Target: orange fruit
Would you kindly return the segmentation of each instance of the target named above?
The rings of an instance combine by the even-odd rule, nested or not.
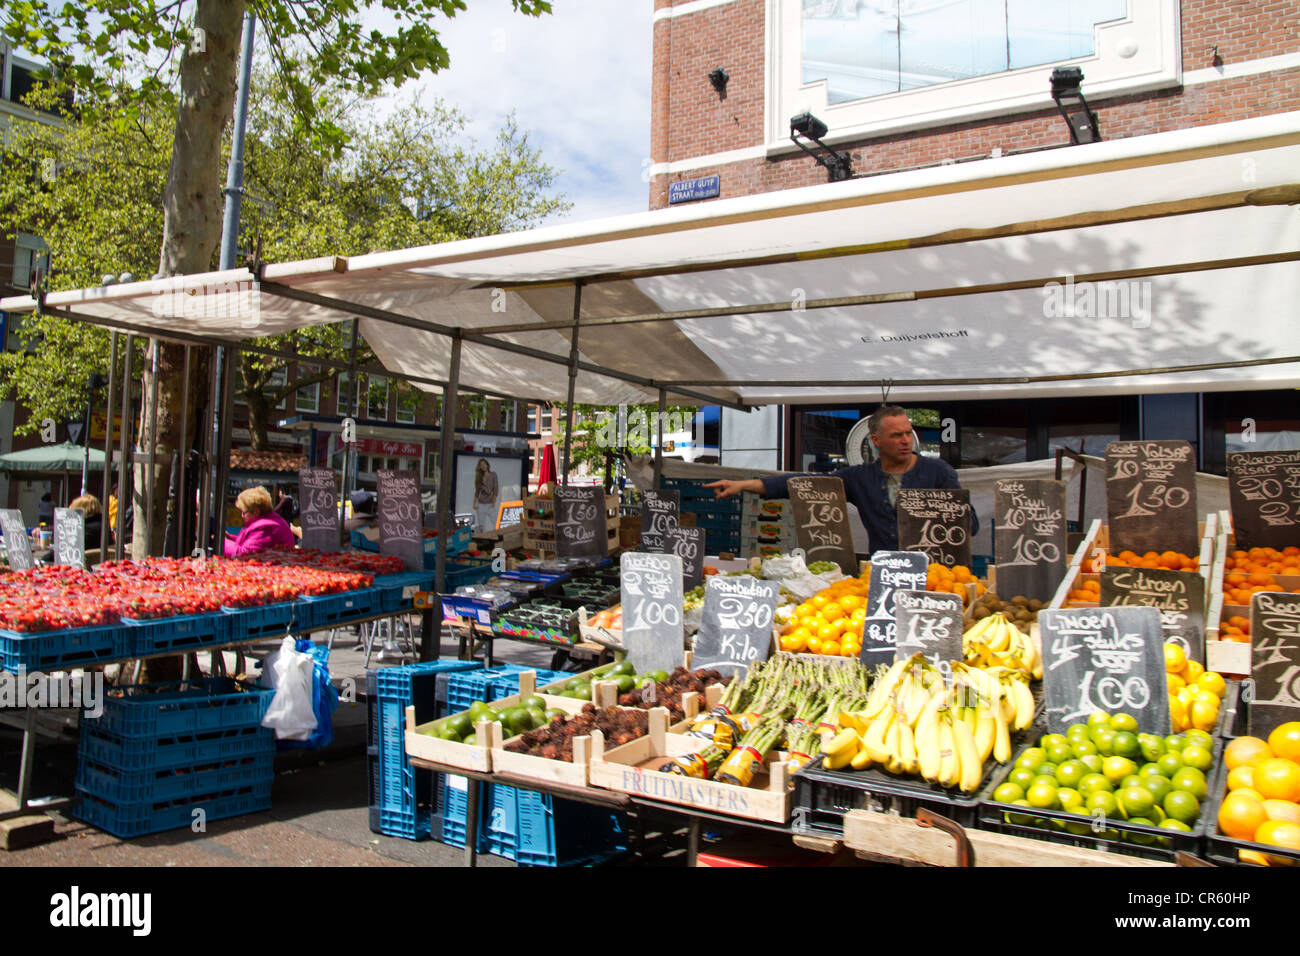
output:
[[[1242,736],[1234,739],[1226,747],[1223,754],[1223,761],[1230,771],[1242,766],[1250,765],[1274,756],[1272,750],[1264,740],[1251,736]]]
[[[1288,759],[1300,763],[1300,721],[1291,721],[1280,725],[1269,735],[1268,744],[1275,756]]]
[[[1227,778],[1227,790],[1232,791],[1243,788],[1254,788],[1253,767],[1249,765],[1243,765],[1235,768],[1230,771]]]
[[[1288,822],[1300,825],[1300,804],[1287,801],[1269,799],[1262,802],[1269,820],[1274,821]]]
[[[1222,833],[1235,839],[1252,841],[1258,828],[1268,820],[1262,801],[1242,795],[1241,791],[1234,791],[1223,798],[1218,815],[1218,825]]]
[[[1164,645],[1164,653],[1166,672],[1174,674],[1178,674],[1182,672],[1187,664],[1187,659],[1185,653],[1180,646],[1170,643]]]
[[[820,654],[831,656],[839,656],[842,648],[837,640],[822,642]]]
[[[1261,761],[1254,766],[1254,789],[1258,791],[1264,799],[1278,799],[1294,802],[1300,800],[1300,764],[1284,758],[1275,757]]]
[[[1257,828],[1252,842],[1279,847],[1294,851],[1300,851],[1300,825],[1291,822],[1268,820],[1263,823]],[[1284,858],[1270,856],[1270,862],[1286,864],[1290,862]]]
[[[1205,667],[1195,660],[1188,660],[1183,673],[1184,679],[1190,684],[1197,682],[1205,672]]]
[[[1207,671],[1201,675],[1197,682],[1201,689],[1213,694],[1217,698],[1222,699],[1226,692],[1226,682],[1222,676],[1215,672]]]

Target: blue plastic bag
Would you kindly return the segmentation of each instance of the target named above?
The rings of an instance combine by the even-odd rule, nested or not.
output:
[[[317,720],[317,727],[307,740],[277,740],[277,749],[314,749],[329,745],[333,741],[332,714],[339,704],[338,692],[332,685],[328,667],[329,649],[327,645],[315,643],[305,639],[298,639],[294,647],[298,652],[307,654],[314,659],[312,690],[312,707]]]

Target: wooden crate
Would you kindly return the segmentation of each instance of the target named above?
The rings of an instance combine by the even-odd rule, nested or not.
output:
[[[540,498],[536,496],[528,496],[523,499],[524,505],[524,519],[552,519],[554,514],[554,498]],[[619,497],[615,495],[605,495],[605,502],[606,514],[617,517],[620,505]]]
[[[542,552],[553,555],[556,551],[556,544],[554,534],[554,521],[547,519],[525,519],[522,546],[524,550]],[[614,553],[620,546],[619,518],[615,516],[606,518],[606,545],[607,553]]]
[[[492,746],[494,740],[500,741],[501,729],[499,724],[480,723],[475,729],[479,740],[473,745],[428,736],[426,732],[456,715],[449,715],[416,727],[414,707],[407,707],[406,714],[405,748],[408,756],[467,770],[486,773],[493,771]],[[501,710],[516,705],[521,699],[536,693],[536,674],[533,670],[520,673],[520,693],[490,702],[494,710]],[[585,702],[574,699],[541,694],[548,708],[559,708],[570,714],[577,714]]]
[[[782,753],[772,753],[750,787],[743,787],[671,774],[653,769],[672,757],[697,752],[701,749],[702,739],[669,732],[667,711],[661,707],[650,710],[650,734],[606,753],[602,734],[593,735],[589,773],[591,785],[643,798],[743,818],[784,824],[789,820],[792,796],[788,768]]]
[[[850,810],[844,816],[844,845],[864,857],[888,862],[942,866],[954,865],[956,860],[956,840],[942,830],[920,826],[915,818],[901,817],[870,810]],[[974,851],[974,865],[982,867],[1022,866],[1027,867],[1167,867],[1174,864],[1014,836],[968,829],[964,831]]]

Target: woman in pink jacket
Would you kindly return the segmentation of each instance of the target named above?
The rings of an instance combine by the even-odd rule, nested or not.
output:
[[[296,544],[296,538],[289,524],[274,511],[269,491],[262,486],[244,490],[236,500],[236,507],[241,514],[244,526],[237,536],[226,535],[224,552],[226,557],[231,558],[277,548],[293,548]]]

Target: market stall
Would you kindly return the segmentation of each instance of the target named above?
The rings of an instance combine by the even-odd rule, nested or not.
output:
[[[967,388],[994,397],[1267,388],[1292,385],[1300,372],[1290,308],[1300,295],[1300,222],[1296,218],[1300,115],[1286,115],[910,172],[611,220],[365,256],[328,258],[0,302],[15,312],[37,308],[116,328],[211,344],[360,316],[362,333],[388,369],[442,389],[449,411],[460,386],[602,404],[678,399],[737,407],[847,399],[926,400]],[[1031,813],[989,809],[980,789],[991,782],[986,758],[957,771],[966,821],[1068,834],[1085,822],[1054,817],[1053,796]],[[908,750],[874,748],[866,709],[827,714],[849,760],[910,764]],[[1200,807],[1187,838],[1129,821],[1098,841],[1142,847],[1200,847],[1206,818]],[[1051,648],[1006,631],[972,651],[986,665],[1009,647],[1022,667]],[[1010,694],[971,676],[988,715],[973,707],[974,734],[1003,715]],[[940,698],[949,681],[917,666],[908,671],[916,700]],[[444,422],[439,515],[448,514],[452,427]],[[1150,661],[1164,642],[1142,607],[1134,607]],[[466,746],[486,773],[496,740]],[[1067,746],[1073,723],[1049,724],[1052,745]],[[436,591],[446,594],[445,549],[439,542]],[[649,759],[671,757],[667,730]],[[1125,719],[1096,731],[1134,735]],[[1153,711],[1144,732],[1153,733],[1169,712]],[[915,590],[933,590],[923,560]],[[1165,548],[1191,561],[1196,547]],[[1208,744],[1209,768],[1226,766]],[[1148,685],[1144,706],[1165,696]],[[898,800],[924,800],[904,786]]]

